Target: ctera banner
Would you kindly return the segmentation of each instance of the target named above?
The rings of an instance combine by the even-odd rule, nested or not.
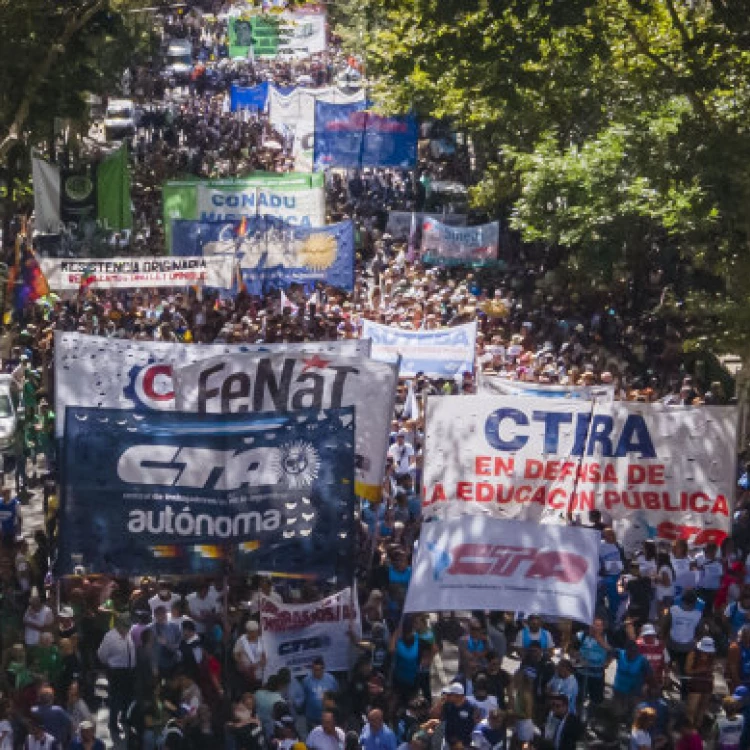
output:
[[[193,573],[220,570],[223,560],[230,559],[238,571],[265,570],[351,579],[352,542],[354,535],[353,459],[354,455],[354,409],[310,410],[289,414],[192,415],[154,412],[146,416],[132,412],[71,407],[67,411],[60,519],[60,553],[56,568],[59,574],[71,574],[77,564],[91,572],[127,575],[148,573]]]
[[[62,438],[65,422],[64,416],[66,407],[75,406],[133,410],[140,412],[161,411],[175,411],[175,400],[172,369],[210,358],[240,353],[251,354],[260,352],[369,358],[370,354],[370,341],[363,339],[289,344],[188,344],[100,337],[71,332],[55,332],[55,390],[56,436]]]
[[[404,608],[404,612],[430,612],[452,610],[503,610],[568,618],[590,624],[594,618],[598,569],[599,532],[590,529],[467,517],[428,523],[422,527],[419,545]]]
[[[520,396],[458,396],[427,400],[426,411],[425,459],[423,511],[426,519],[473,514],[509,519],[564,523],[597,508],[609,518],[626,550],[633,550],[646,539],[686,539],[698,546],[711,541],[719,543],[727,536],[735,481],[737,410],[729,407],[679,408],[631,402],[604,403]]]
[[[380,497],[394,398],[398,377],[398,366],[361,358],[281,353],[283,354],[227,355],[174,370],[176,407],[178,411],[217,414],[253,412],[286,412],[309,408],[337,408],[341,406],[353,406],[357,409],[356,452],[356,494],[374,501]]]
[[[226,258],[232,265],[238,263],[248,293],[260,295],[270,288],[283,288],[295,283],[309,285],[317,281],[342,289],[352,290],[354,282],[354,227],[351,219],[319,228],[302,228],[262,218],[255,218],[240,222],[204,222],[174,220],[173,225],[173,255],[201,255],[207,258]]]
[[[453,227],[432,218],[427,217],[422,224],[422,250],[424,262],[441,265],[479,265],[496,262],[498,258],[499,238],[499,222],[494,222],[474,227]]]
[[[400,372],[401,377],[415,377],[420,371],[429,377],[444,378],[452,378],[466,372],[474,372],[475,347],[477,327],[476,322],[445,329],[410,331],[382,325],[368,320],[363,320],[363,337],[372,340],[372,357],[378,361],[395,362],[401,357]]]
[[[78,291],[81,287],[82,275],[86,274],[94,278],[87,283],[97,289],[153,288],[183,287],[197,285],[230,290],[233,286],[234,261],[231,257],[197,257],[174,258],[154,257],[87,258],[64,259],[40,258],[40,265],[51,289],[62,291]]]
[[[365,108],[365,102],[344,104],[336,104],[318,100],[315,105],[315,129],[314,162],[316,170],[335,168],[391,167],[411,168],[415,166],[417,155],[417,144],[418,130],[415,116],[385,117]]]
[[[349,672],[353,663],[353,650],[352,635],[355,640],[361,638],[361,624],[358,604],[350,587],[321,600],[304,604],[291,604],[279,603],[266,596],[260,597],[260,620],[263,649],[267,659],[263,675],[277,674],[281,668],[288,668],[294,675],[308,674],[314,658],[323,658],[328,672]]]

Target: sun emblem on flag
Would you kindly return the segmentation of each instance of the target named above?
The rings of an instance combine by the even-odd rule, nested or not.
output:
[[[335,236],[328,234],[313,234],[304,241],[299,251],[300,259],[305,266],[317,271],[324,270],[331,267],[335,261],[337,256],[337,242]]]
[[[318,452],[311,443],[303,441],[296,441],[280,446],[275,462],[274,468],[280,480],[291,488],[310,487],[319,474],[320,460]]]

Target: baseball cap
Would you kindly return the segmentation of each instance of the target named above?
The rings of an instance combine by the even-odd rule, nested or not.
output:
[[[259,632],[259,623],[253,620],[250,620],[246,623],[245,628],[247,632]]]
[[[83,730],[84,729],[95,729],[94,724],[92,721],[88,720],[82,720],[79,725],[79,729]]]
[[[457,682],[453,682],[443,688],[441,692],[446,695],[459,695],[461,696],[465,695],[465,691],[463,685]]]
[[[706,653],[715,653],[716,649],[714,640],[709,636],[705,636],[699,640],[696,647],[700,651]]]
[[[656,630],[653,624],[647,623],[641,629],[640,634],[642,637],[649,636],[657,636]]]

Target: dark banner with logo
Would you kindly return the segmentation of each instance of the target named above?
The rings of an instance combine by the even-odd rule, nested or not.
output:
[[[96,220],[97,216],[97,196],[95,176],[91,168],[86,170],[61,170],[61,203],[60,208],[62,221],[66,224],[73,223],[78,225],[85,219]]]
[[[123,574],[218,572],[228,562],[235,570],[279,572],[350,579],[352,558],[354,486],[354,408],[299,411],[289,415],[265,414],[206,415],[156,412],[145,415],[129,411],[67,407],[58,574],[72,573],[77,564],[92,572]]]

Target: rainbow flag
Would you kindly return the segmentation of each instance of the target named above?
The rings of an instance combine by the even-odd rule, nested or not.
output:
[[[36,254],[28,245],[23,253],[20,268],[21,283],[15,287],[15,308],[17,312],[23,311],[26,305],[46,296],[50,293],[50,287],[38,261]],[[13,276],[13,284],[17,279],[18,269]],[[9,276],[9,285],[11,280]]]

